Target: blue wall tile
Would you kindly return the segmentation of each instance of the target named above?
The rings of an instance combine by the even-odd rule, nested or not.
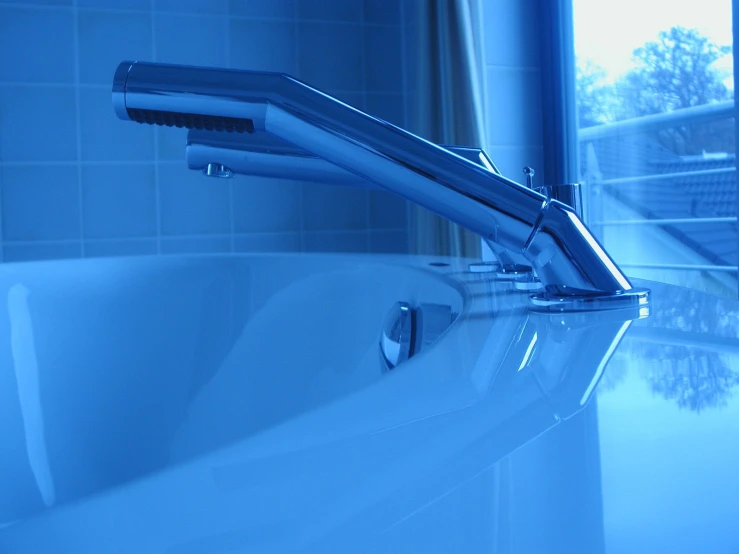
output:
[[[82,171],[82,195],[84,234],[87,239],[138,237],[152,237],[157,235],[156,218],[156,200],[153,164],[126,165],[122,164],[84,165]]]
[[[304,229],[309,231],[324,230],[358,230],[367,228],[368,206],[367,190],[348,186],[315,184],[305,184],[303,195]]]
[[[151,255],[157,254],[157,243],[156,239],[117,239],[119,240],[87,241],[84,244],[84,253],[85,257],[111,257],[128,256]]]
[[[241,16],[265,18],[280,18],[289,19],[294,18],[296,7],[296,0],[230,0],[230,14],[236,16]]]
[[[485,64],[491,65],[524,68],[538,68],[540,64],[539,47],[539,41],[531,38],[539,36],[539,18],[531,15],[537,12],[539,0],[487,0],[482,11],[483,25],[485,29],[495,29],[495,32],[486,33],[484,37]],[[500,24],[503,20],[507,24]]]
[[[299,233],[274,233],[270,234],[256,234],[236,236],[234,240],[235,252],[273,252],[277,251],[288,252],[297,252],[301,251],[301,242]]]
[[[401,22],[401,3],[396,0],[368,0],[364,2],[364,21],[368,23],[388,25],[399,25]]]
[[[165,237],[161,239],[161,253],[166,254],[199,253],[226,253],[231,251],[231,237]]]
[[[364,0],[298,0],[298,18],[304,20],[340,21],[349,22],[355,22],[362,21]]]
[[[4,6],[0,6],[0,53],[0,81],[9,81],[22,83],[37,82],[62,82],[71,83],[74,79],[74,22],[72,10],[23,9]]]
[[[504,176],[516,182],[521,183],[525,183],[525,177],[522,172],[524,166],[529,166],[537,170],[543,166],[543,148],[540,146],[489,146],[486,151],[491,159],[496,165]]]
[[[205,17],[201,15],[156,13],[154,17],[154,29],[156,61],[168,63],[222,67],[226,67],[226,28],[228,21],[226,17]]]
[[[187,137],[187,129],[172,127],[155,127],[155,138],[158,148],[158,160],[178,161],[185,164],[185,149]]]
[[[310,85],[321,89],[353,91],[363,90],[362,27],[354,24],[309,22],[301,24],[298,43],[299,53],[298,63],[299,77]]]
[[[5,244],[3,248],[3,258],[4,262],[17,262],[43,260],[77,258],[81,257],[81,243],[76,242],[72,243],[41,243],[19,244]]]
[[[79,10],[79,60],[80,82],[85,83],[93,83],[110,85],[116,68],[121,61],[128,60],[150,61],[153,57],[152,42],[152,22],[150,13],[126,12],[102,12],[87,10]]]
[[[489,145],[529,146],[533,144],[542,145],[541,111],[540,88],[531,84],[539,82],[539,74],[537,70],[489,66],[486,69],[486,77],[490,84],[487,88],[487,115],[489,123],[488,141]]]
[[[224,14],[228,13],[228,0],[153,0],[155,10],[178,12],[183,12],[203,14]]]
[[[184,164],[169,163],[159,165],[159,192],[161,219],[161,234],[167,235],[225,234],[231,231],[230,210],[231,180],[206,177],[199,171],[188,170]]]
[[[23,0],[23,4],[31,5],[48,6],[72,6],[74,0]]]
[[[401,21],[406,25],[410,25],[417,21],[416,20],[419,14],[419,6],[422,6],[422,4],[416,0],[400,0],[401,14]]]
[[[403,88],[402,69],[402,45],[401,36],[397,28],[373,26],[368,26],[363,29],[364,46],[363,48],[366,59],[366,87],[368,91],[402,92]]]
[[[124,9],[145,10],[149,10],[151,6],[151,0],[77,0],[78,6],[102,9]]]
[[[18,85],[9,85],[1,88],[0,97],[0,155],[3,161],[73,161],[77,159],[77,120],[74,88],[66,86],[44,86],[38,87]]]
[[[404,98],[402,94],[396,93],[367,93],[366,98],[366,110],[369,114],[382,119],[402,128],[405,128],[405,121]]]
[[[405,254],[409,252],[409,248],[408,235],[406,231],[376,231],[372,230],[369,235],[370,241],[370,252],[377,253]]]
[[[294,76],[297,70],[295,34],[295,24],[291,21],[265,21],[235,19],[230,21],[229,50],[231,67],[243,69],[285,72]]]
[[[416,58],[419,52],[420,37],[420,33],[417,25],[413,24],[403,26],[402,37],[402,47],[406,53],[406,62],[402,69],[405,74],[405,78],[406,93],[409,94],[417,90],[422,79],[421,64]]]
[[[407,225],[407,217],[408,205],[407,201],[390,192],[369,190],[369,209],[370,227],[373,229],[405,229]]]
[[[306,232],[304,235],[305,251],[310,252],[341,252],[364,253],[368,252],[368,233],[364,231],[346,232],[332,231],[330,232]]]
[[[80,204],[78,170],[73,166],[28,166],[0,167],[0,181],[2,188],[2,217],[3,241],[55,240],[80,238]]]
[[[330,93],[332,96],[345,103],[359,110],[366,111],[365,93],[359,92],[350,92],[339,91]],[[327,90],[323,92],[329,93]]]
[[[233,197],[234,227],[236,233],[297,231],[301,230],[302,184],[288,180],[254,177],[241,177],[234,180]]]
[[[370,197],[366,190],[241,177],[231,181],[208,179],[186,168],[184,161],[185,130],[144,126],[119,121],[112,110],[110,92],[111,78],[119,62],[126,59],[153,60],[177,63],[282,71],[293,74],[361,109],[367,109],[393,122],[402,123],[402,96],[365,90],[365,80],[374,79],[384,88],[388,78],[399,71],[400,59],[390,68],[372,40],[399,41],[400,27],[389,33],[387,25],[398,25],[398,8],[389,0],[321,0],[297,4],[297,0],[193,0],[29,0],[29,4],[77,5],[79,9],[24,8],[0,2],[0,50],[15,54],[0,60],[0,80],[19,83],[0,85],[0,162],[5,260],[70,257],[87,256],[109,256],[163,253],[297,250],[365,252],[370,244],[367,223],[384,228],[404,225],[404,212],[393,202]],[[368,57],[381,62],[380,71],[366,70],[364,47],[374,50]],[[363,34],[362,20],[387,28]],[[40,162],[35,166],[3,166],[2,162]],[[75,55],[78,51],[80,88],[75,87]],[[55,160],[69,165],[47,165]]]
[[[81,87],[80,93],[81,158],[85,161],[146,161],[154,159],[154,126],[133,123],[120,120],[113,111],[110,87]]]

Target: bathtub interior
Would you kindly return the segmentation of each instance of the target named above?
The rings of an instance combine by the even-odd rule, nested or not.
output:
[[[0,466],[5,494],[0,497],[0,522],[27,515],[49,505],[71,501],[232,443],[379,382],[384,374],[378,350],[379,333],[387,311],[396,301],[448,303],[457,314],[465,307],[462,289],[429,270],[325,256],[197,256],[9,264],[0,270],[0,284],[7,306],[0,318],[0,356],[0,432],[4,438]]]

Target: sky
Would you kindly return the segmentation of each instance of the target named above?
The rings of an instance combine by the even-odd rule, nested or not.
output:
[[[573,0],[575,25],[575,48],[577,57],[591,60],[605,68],[611,80],[633,68],[632,55],[633,50],[649,41],[657,39],[659,32],[678,25],[696,29],[718,45],[732,45],[731,0]],[[726,69],[727,79],[732,70],[732,59],[730,55],[715,63],[718,70]],[[734,88],[730,79],[728,83]]]

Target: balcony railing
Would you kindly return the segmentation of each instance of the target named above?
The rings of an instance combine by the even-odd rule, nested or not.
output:
[[[737,226],[736,215],[721,217],[691,217],[643,218],[629,209],[624,209],[620,212],[631,212],[631,217],[607,217],[603,208],[604,197],[608,203],[613,197],[602,192],[607,190],[616,191],[621,186],[637,184],[644,187],[664,185],[668,182],[677,179],[719,177],[736,174],[736,165],[729,167],[667,172],[626,176],[602,174],[595,146],[599,145],[602,155],[605,141],[618,138],[623,139],[679,126],[713,122],[733,118],[735,113],[734,101],[732,100],[580,129],[579,138],[582,157],[586,161],[584,169],[586,216],[589,225],[602,241],[608,229],[624,234],[637,228],[643,230],[669,226],[692,227],[721,224]],[[716,276],[724,285],[733,289],[733,296],[737,296],[737,278],[739,271],[738,266],[714,263],[695,251],[693,259],[662,263],[658,260],[635,260],[624,254],[615,260],[626,269],[670,271],[688,272],[702,272]],[[739,234],[735,232],[734,237],[739,252]],[[611,250],[607,239],[604,246]],[[737,204],[736,193],[732,201]]]

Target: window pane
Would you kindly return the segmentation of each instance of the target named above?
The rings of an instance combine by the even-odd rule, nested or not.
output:
[[[735,158],[731,0],[702,0],[698,2],[677,2],[666,0],[574,0],[581,175],[584,182],[587,219],[592,230],[628,275],[667,282],[729,296],[737,297],[737,187]]]

